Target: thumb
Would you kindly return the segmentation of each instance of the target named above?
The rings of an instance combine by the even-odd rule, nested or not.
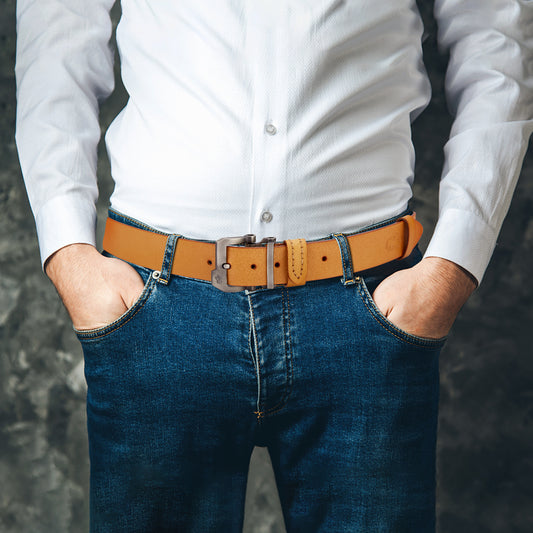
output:
[[[400,282],[401,271],[398,271],[385,278],[376,288],[372,296],[375,304],[382,313],[387,317],[390,315],[397,302],[398,294],[397,289]]]
[[[114,285],[124,304],[128,308],[132,307],[135,302],[142,294],[145,284],[143,279],[135,269],[128,263],[119,259],[113,258],[108,262],[108,269],[106,274],[109,278],[110,283]]]

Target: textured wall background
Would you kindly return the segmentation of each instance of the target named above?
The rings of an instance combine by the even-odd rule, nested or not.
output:
[[[81,350],[53,288],[41,272],[33,221],[20,175],[14,142],[15,90],[13,70],[15,43],[15,0],[0,0],[0,533],[80,533],[87,530],[88,468],[84,405],[85,390]],[[533,156],[528,153],[522,177],[485,280],[462,311],[441,358],[442,386],[438,461],[439,477],[439,533],[527,533],[533,530],[533,452],[533,351],[530,335],[533,319],[531,275],[533,264]],[[433,102],[415,124],[413,136],[417,147],[417,175],[414,206],[426,229],[424,246],[435,222],[438,178],[442,162],[442,149],[450,124],[441,90],[446,60],[435,49],[435,26],[431,16],[432,0],[419,0],[426,24],[425,52],[434,89]],[[246,514],[245,533],[282,532],[283,527],[266,451],[258,448],[252,460]],[[105,152],[100,146],[101,198],[98,209],[103,219],[111,184]],[[102,126],[104,130],[126,99],[120,87],[102,109]],[[115,21],[120,13],[114,9]]]

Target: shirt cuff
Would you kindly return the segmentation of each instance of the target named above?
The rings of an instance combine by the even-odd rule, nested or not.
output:
[[[72,195],[55,197],[43,205],[35,217],[40,250],[41,262],[43,269],[46,261],[53,253],[67,245],[78,243],[96,245],[96,208],[92,200]]]
[[[497,235],[493,229],[474,213],[458,209],[447,209],[440,214],[432,238],[423,257],[441,257],[457,264],[465,269],[477,279],[479,285],[483,277],[495,247]]]

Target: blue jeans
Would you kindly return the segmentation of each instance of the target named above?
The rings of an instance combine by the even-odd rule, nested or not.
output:
[[[92,533],[204,532],[241,532],[249,458],[255,445],[269,448],[288,532],[431,533],[435,527],[435,457],[438,399],[438,356],[444,341],[419,338],[397,329],[375,306],[370,294],[380,281],[394,271],[414,265],[422,257],[416,248],[410,257],[367,271],[356,282],[343,284],[339,278],[310,282],[303,286],[224,293],[204,281],[176,276],[163,272],[159,280],[145,267],[134,266],[145,282],[145,289],[135,304],[113,324],[87,332],[76,332],[84,349],[91,470],[91,529]]]

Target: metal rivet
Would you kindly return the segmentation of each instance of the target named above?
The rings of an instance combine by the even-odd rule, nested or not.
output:
[[[161,272],[156,270],[152,272],[152,275],[153,279],[158,280],[160,278],[161,274]]]
[[[231,268],[231,264],[227,263],[223,263],[222,266],[224,269],[229,270]]]

